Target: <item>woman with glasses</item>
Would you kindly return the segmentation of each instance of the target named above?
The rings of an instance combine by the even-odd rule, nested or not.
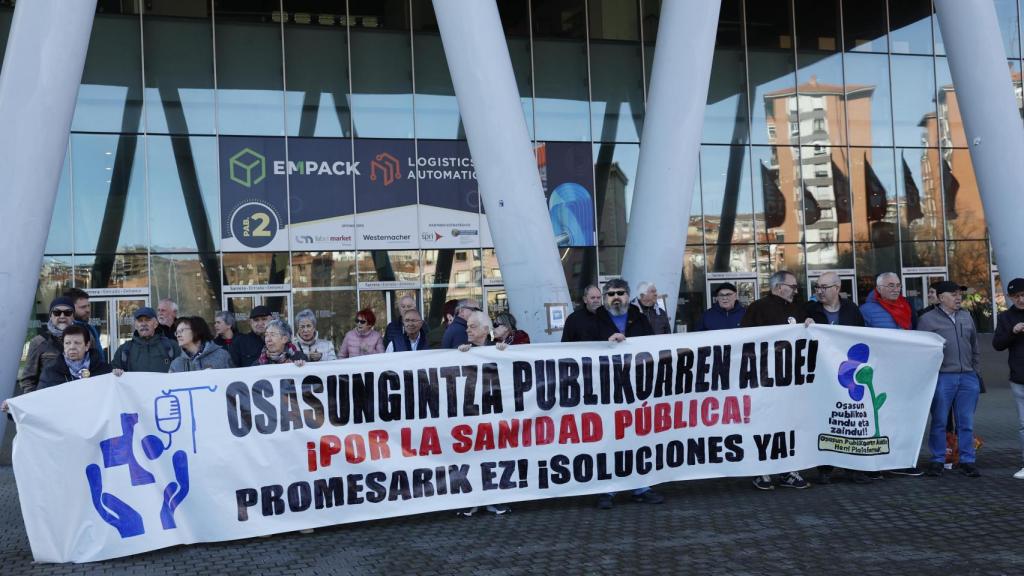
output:
[[[496,342],[502,342],[509,345],[530,344],[530,337],[525,331],[517,329],[516,318],[509,312],[505,311],[497,314],[493,322],[493,337]]]
[[[358,312],[355,319],[356,327],[346,333],[338,351],[338,358],[351,358],[364,355],[382,353],[384,350],[383,339],[380,333],[374,329],[376,318],[372,310],[365,309]]]
[[[182,353],[170,363],[169,373],[184,372],[211,369],[233,368],[234,364],[228,351],[214,342],[214,338],[210,328],[204,319],[200,317],[180,317],[174,327],[174,334]]]
[[[264,336],[265,345],[263,351],[252,366],[272,364],[294,363],[298,367],[303,366],[308,358],[292,342],[292,331],[288,323],[280,319],[274,319],[268,323]]]
[[[309,309],[305,309],[296,314],[296,327],[298,339],[296,344],[311,362],[336,360],[333,342],[320,338],[316,328],[316,317],[313,311]]]

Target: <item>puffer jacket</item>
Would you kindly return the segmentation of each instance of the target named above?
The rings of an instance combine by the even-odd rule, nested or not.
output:
[[[879,303],[876,290],[872,290],[867,298],[865,303],[860,306],[860,311],[864,321],[864,325],[868,327],[879,328],[900,329],[900,327],[895,321],[890,313]],[[916,317],[911,313],[912,323],[915,323]]]
[[[330,361],[338,359],[332,342],[320,338],[318,333],[315,333],[313,344],[307,344],[297,337],[293,339],[293,343],[301,350],[310,361]],[[312,353],[319,353],[320,357],[316,360],[313,360]]]
[[[204,344],[195,356],[190,356],[184,349],[171,363],[169,371],[171,373],[195,371],[207,369],[219,369],[236,367],[231,357],[227,350],[211,341]]]
[[[383,342],[380,332],[373,328],[364,335],[360,335],[355,329],[351,329],[345,336],[339,348],[338,353],[338,358],[351,358],[370,354],[383,353],[384,349]]]

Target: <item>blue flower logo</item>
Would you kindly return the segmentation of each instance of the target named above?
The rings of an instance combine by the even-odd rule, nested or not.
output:
[[[875,429],[874,437],[880,437],[878,412],[887,399],[885,392],[876,395],[873,384],[873,368],[867,364],[870,353],[870,347],[862,342],[850,347],[847,353],[847,359],[840,364],[837,377],[840,385],[846,388],[851,399],[858,402],[864,399],[865,389],[869,392],[874,415]]]

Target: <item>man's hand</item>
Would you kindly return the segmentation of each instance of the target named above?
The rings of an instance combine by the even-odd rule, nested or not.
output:
[[[508,344],[504,342],[499,342],[495,344],[495,348],[500,351],[504,351],[508,348]]]
[[[121,368],[115,368],[112,371],[113,375],[117,377],[123,376],[124,372]]]
[[[466,343],[464,344],[459,345],[458,350],[461,352],[467,352],[472,347],[470,344]]]
[[[293,362],[296,367],[301,367],[305,365],[306,361],[301,359],[298,359]]]
[[[814,324],[815,324],[814,320],[811,318],[809,317],[804,321],[805,327],[809,327]]]
[[[9,408],[7,400],[4,400],[0,405],[0,411],[7,413],[9,412]]]
[[[626,337],[621,333],[616,333],[612,335],[608,338],[609,343],[610,342],[621,342],[625,341]]]
[[[1018,334],[1022,332],[1024,332],[1024,322],[1020,322],[1016,324],[1015,324],[1012,330],[1014,334]]]

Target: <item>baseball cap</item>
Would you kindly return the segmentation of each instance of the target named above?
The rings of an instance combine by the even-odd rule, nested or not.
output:
[[[143,316],[152,318],[156,318],[157,315],[153,308],[149,307],[141,307],[136,310],[133,316],[136,320]]]
[[[263,305],[259,305],[254,307],[250,313],[249,317],[254,318],[272,316],[272,314],[269,308]]]
[[[967,287],[951,281],[941,281],[943,282],[938,282],[933,285],[937,295],[948,292],[958,292],[967,290]]]
[[[716,287],[714,291],[714,295],[717,296],[721,290],[726,289],[730,290],[737,293],[737,289],[735,285],[729,282],[724,282]]]
[[[1011,280],[1007,286],[1007,293],[1012,295],[1017,293],[1024,292],[1024,278],[1015,278]]]

